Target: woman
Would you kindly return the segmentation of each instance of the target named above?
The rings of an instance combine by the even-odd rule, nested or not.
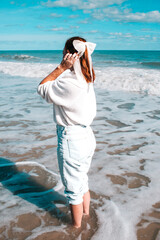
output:
[[[54,119],[57,125],[57,136],[58,140],[57,155],[61,178],[65,188],[65,193],[70,205],[73,223],[73,227],[80,228],[83,214],[89,215],[90,195],[88,185],[88,178],[87,174],[89,169],[96,145],[94,134],[90,126],[96,114],[96,102],[93,84],[95,77],[94,71],[92,65],[91,55],[95,48],[96,44],[88,42],[84,39],[79,37],[72,37],[66,41],[63,53],[63,59],[59,66],[45,78],[41,82],[38,87],[38,93],[49,103],[53,103],[53,107]]]

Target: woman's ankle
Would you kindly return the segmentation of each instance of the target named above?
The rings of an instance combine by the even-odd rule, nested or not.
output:
[[[89,191],[85,193],[83,197],[83,215],[89,215],[90,203],[90,192]]]
[[[89,216],[89,212],[83,212],[84,217],[85,216]]]
[[[81,223],[80,225],[74,224],[73,225],[74,228],[79,229],[81,227]]]

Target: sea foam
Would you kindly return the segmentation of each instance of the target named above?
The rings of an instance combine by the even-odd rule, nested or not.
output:
[[[5,62],[1,61],[0,64],[0,72],[1,72],[8,75],[12,76],[16,76],[32,78],[39,78],[43,77],[54,69],[57,65],[55,64],[36,63],[29,63],[17,62]]]
[[[160,71],[156,69],[148,69],[129,67],[103,67],[101,68],[95,68],[96,77],[95,86],[102,88],[105,88],[111,91],[129,91],[142,93],[154,95],[160,95]],[[52,71],[58,64],[38,63],[8,62],[4,62],[0,61],[0,72],[13,76],[27,77],[30,78],[43,78]]]
[[[128,91],[158,95],[160,94],[160,71],[158,70],[128,67],[129,68],[123,67],[109,67],[107,68],[97,69],[96,73],[97,79],[96,84],[101,88],[105,88],[112,91],[117,91],[121,90]]]

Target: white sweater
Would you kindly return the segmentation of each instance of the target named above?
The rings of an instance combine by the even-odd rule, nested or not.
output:
[[[47,82],[38,86],[37,92],[49,103],[53,103],[53,111],[54,121],[58,124],[62,126],[75,125],[83,125],[87,126],[91,124],[96,114],[96,100],[94,90],[93,83],[87,83],[84,78],[79,80],[77,78],[75,73],[70,71],[71,70],[67,70],[56,79],[57,80]]]

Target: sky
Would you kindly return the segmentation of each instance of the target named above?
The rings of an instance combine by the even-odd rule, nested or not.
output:
[[[0,3],[0,50],[59,50],[63,49],[64,44],[67,39],[73,36],[80,36],[84,38],[88,41],[93,42],[97,44],[96,50],[160,50],[160,0],[75,0],[1,0]]]

